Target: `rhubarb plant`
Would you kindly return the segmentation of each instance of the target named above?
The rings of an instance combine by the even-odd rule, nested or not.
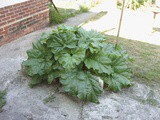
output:
[[[33,86],[47,80],[48,84],[54,84],[57,79],[61,85],[64,91],[65,92],[73,96],[75,96],[84,101],[90,101],[98,104],[98,96],[103,93],[103,88],[99,84],[99,77],[104,81],[104,88],[107,90],[120,91],[124,87],[130,86],[132,84],[131,77],[132,76],[130,68],[128,67],[129,57],[126,51],[120,46],[116,47],[112,44],[108,42],[106,36],[98,32],[93,30],[87,31],[80,27],[72,27],[61,25],[55,30],[51,33],[47,35],[43,34],[40,40],[34,43],[33,44],[33,48],[27,51],[28,59],[22,62],[22,66],[24,66],[27,73],[32,79],[30,82],[30,85]]]

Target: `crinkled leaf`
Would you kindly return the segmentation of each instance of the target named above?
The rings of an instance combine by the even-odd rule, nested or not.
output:
[[[79,28],[77,32],[78,37],[86,38],[86,40],[90,39],[90,41],[104,41],[106,38],[107,37],[98,32],[94,30],[87,31],[82,28]]]
[[[79,38],[78,45],[81,47],[83,47],[87,49],[89,48],[91,52],[91,53],[98,52],[99,49],[103,47],[103,43],[106,38],[105,36],[101,34],[96,31],[93,30],[89,31],[85,31],[84,29],[80,28],[78,30],[78,35],[77,35],[80,39]]]
[[[92,68],[94,70],[98,70],[99,73],[107,73],[108,75],[112,73],[113,72],[111,66],[111,61],[108,57],[106,53],[102,51],[98,52],[100,53],[95,54],[91,54],[84,60],[86,61],[84,61],[87,68],[90,69]]]
[[[47,43],[47,46],[51,48],[52,52],[55,53],[62,51],[64,48],[68,48],[73,49],[71,48],[76,48],[77,43],[77,39],[75,34],[74,33],[70,31],[66,31],[64,34],[64,32],[56,33],[51,34],[49,38],[47,39],[49,39]]]
[[[107,84],[109,89],[111,89],[115,91],[117,91],[121,90],[122,87],[126,87],[132,84],[131,79],[131,71],[127,65],[128,59],[126,57],[126,52],[123,51],[123,49],[114,49],[114,46],[109,44],[108,43],[108,48],[105,49],[107,54],[108,54],[108,56],[111,60],[112,70],[113,70],[112,74],[108,75],[107,74],[104,78],[103,76],[102,78],[106,84]]]
[[[107,37],[102,34],[94,30],[90,30],[92,31],[88,31],[88,36],[91,40],[96,41],[104,41],[106,38]]]
[[[79,27],[72,27],[64,25],[60,25],[58,28],[58,31],[61,32],[68,32],[66,31],[76,32],[78,28]]]
[[[106,44],[106,42],[103,47],[103,49],[110,57],[110,59],[114,60],[118,58],[118,59],[122,57],[124,58],[125,62],[132,61],[132,60],[128,55],[126,51],[127,50],[125,50],[120,46],[118,45],[115,50],[115,45],[114,45],[110,43]],[[115,64],[118,60],[114,62]]]
[[[36,75],[32,77],[32,80],[30,80],[29,85],[31,87],[35,86],[36,85],[41,83],[43,78],[42,76]]]
[[[60,82],[62,83],[63,89],[66,92],[72,95],[76,96],[80,99],[85,101],[89,101],[93,102],[98,103],[98,94],[99,96],[102,92],[102,89],[99,84],[98,79],[99,78],[97,78],[88,72],[78,71],[70,71],[72,72],[68,72],[62,75],[61,76]]]
[[[107,77],[102,77],[102,78],[104,81],[108,86],[108,88],[114,91],[120,91],[122,87],[126,87],[132,84],[130,79],[123,74],[117,74],[115,73]]]
[[[43,32],[41,35],[41,37],[39,41],[41,44],[46,44],[48,39],[48,34]]]
[[[81,48],[77,48],[75,49],[74,49],[70,51],[65,51],[62,53],[55,55],[56,58],[54,59],[58,59],[59,63],[65,68],[68,69],[72,69],[76,67],[76,65],[79,65],[82,60],[83,62],[85,55],[85,49]]]
[[[55,62],[52,67],[54,67],[51,69],[56,70],[62,70],[63,69],[62,65],[58,62]]]
[[[59,71],[52,71],[48,76],[48,80],[47,78],[48,84],[52,84],[50,83],[54,82],[55,79],[59,77],[60,77]]]
[[[38,75],[42,75],[47,73],[50,72],[52,67],[51,68],[52,64],[52,61],[43,59],[29,59],[25,61],[21,64],[28,67],[27,70],[28,68],[28,75],[32,76],[38,74]]]
[[[28,50],[27,53],[29,59],[32,58],[45,58],[49,59],[52,58],[53,55],[52,54],[50,50],[50,49],[47,48],[38,41],[39,42],[33,43],[33,49]]]

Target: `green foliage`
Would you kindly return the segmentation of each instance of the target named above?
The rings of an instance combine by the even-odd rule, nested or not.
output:
[[[49,96],[43,100],[45,104],[50,103],[48,102],[53,102],[55,98],[55,93],[53,92],[51,92]]]
[[[80,10],[78,11],[83,12],[88,12],[89,8],[84,4],[85,5],[80,5],[79,8]]]
[[[57,8],[60,14],[58,14],[56,10],[52,7],[54,6],[50,6],[50,10],[49,14],[50,18],[50,23],[53,24],[58,24],[62,23],[68,19],[68,18],[73,17],[77,14],[84,13],[84,12],[88,12],[89,8],[88,7],[84,5],[80,5],[79,9],[78,10],[72,9],[58,8]]]
[[[0,91],[0,110],[6,103],[6,99],[5,101],[4,97],[6,94],[6,90],[2,90],[4,91]]]
[[[97,96],[101,94],[102,93],[102,89],[99,85],[98,78],[94,76],[89,72],[81,70],[75,70],[71,71],[66,74],[66,73],[61,75],[61,77],[60,81],[63,86],[64,91],[72,95],[74,95],[78,97],[78,98],[82,100],[94,102],[98,102],[98,100]]]
[[[68,17],[65,10],[66,9],[58,8],[58,10],[60,13],[59,15],[56,10],[51,6],[50,5],[50,10],[49,14],[50,18],[50,23],[53,24],[58,24],[64,22],[67,18],[68,20]]]
[[[75,96],[84,101],[89,101],[93,102],[98,103],[98,96],[103,92],[101,86],[100,88],[98,77],[99,77],[104,81],[106,89],[109,89],[115,91],[119,91],[122,87],[126,87],[131,85],[131,72],[127,65],[129,60],[129,58],[125,50],[123,50],[119,45],[116,49],[112,43],[106,43],[106,36],[103,35],[93,30],[87,31],[79,27],[70,27],[62,25],[63,26],[59,26],[57,30],[53,30],[51,34],[47,35],[43,35],[41,39],[35,43],[33,43],[33,49],[27,50],[28,59],[21,64],[25,66],[29,76],[32,77],[30,84],[31,87],[42,82],[42,81],[46,81],[50,84],[55,82],[56,79],[59,79],[59,81],[62,85],[63,90],[69,94]]]
[[[103,0],[94,0],[84,1],[82,2],[81,0],[78,0],[74,1],[64,1],[65,6],[66,5],[64,9],[64,5],[61,9],[61,7],[58,7],[57,10],[58,10],[60,14],[59,15],[51,3],[49,6],[49,10],[50,10],[49,14],[50,18],[50,23],[53,24],[57,24],[62,23],[68,19],[68,18],[73,17],[78,14],[84,13],[89,11],[89,9],[100,3]]]
[[[151,2],[151,0],[126,0],[126,7],[131,9],[135,10],[141,7],[142,6],[146,6],[144,5]],[[123,5],[122,4],[119,0],[117,3],[118,8],[119,7]]]

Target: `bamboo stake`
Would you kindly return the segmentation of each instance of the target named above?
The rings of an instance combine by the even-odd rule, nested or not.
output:
[[[119,37],[121,26],[123,14],[125,4],[125,0],[123,0],[123,4],[122,8],[121,13],[119,24],[117,36],[116,43],[115,47],[117,47],[119,39]]]

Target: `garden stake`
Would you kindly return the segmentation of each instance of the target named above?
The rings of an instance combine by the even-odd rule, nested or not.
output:
[[[60,14],[57,8],[53,2],[54,1],[50,0],[51,3],[58,14]]]
[[[123,0],[123,4],[122,8],[121,13],[119,24],[117,36],[115,48],[116,48],[118,44],[120,31],[122,20],[124,8],[125,4],[125,0]]]

